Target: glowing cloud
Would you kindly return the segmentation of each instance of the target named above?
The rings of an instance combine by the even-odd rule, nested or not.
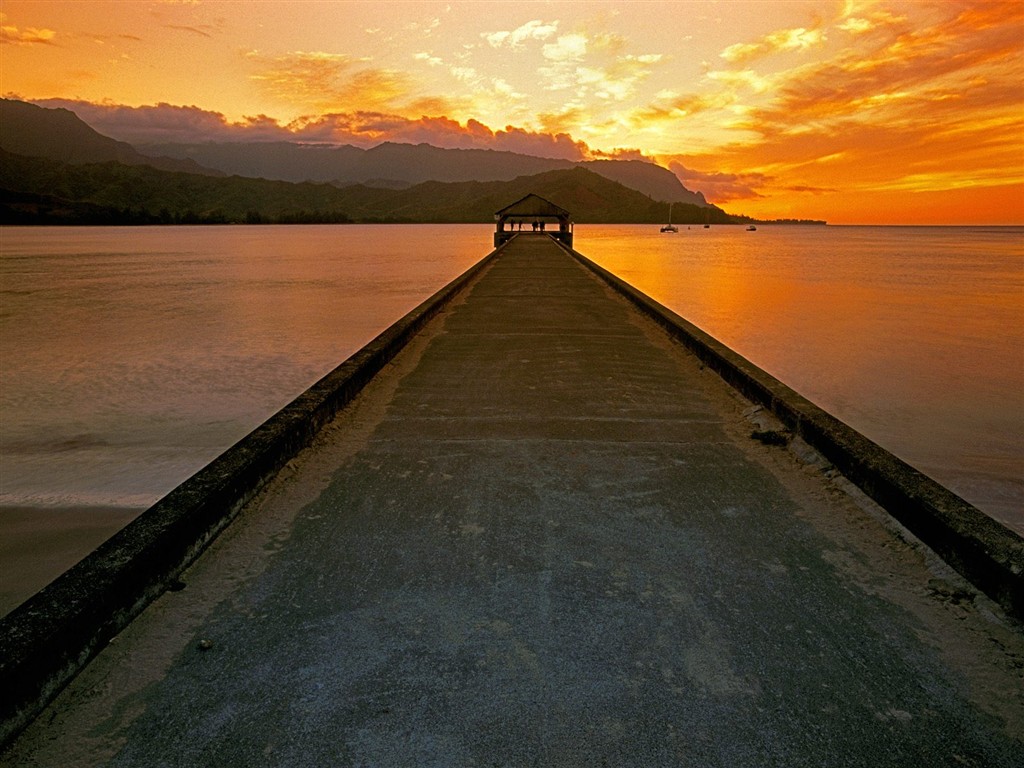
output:
[[[379,107],[390,108],[411,93],[410,79],[406,74],[396,70],[365,68],[353,71],[358,62],[347,54],[298,51],[275,57],[266,57],[257,52],[249,52],[246,57],[255,64],[258,71],[250,77],[269,95],[279,101],[327,111]]]
[[[433,66],[439,66],[443,65],[443,59],[426,52],[419,52],[413,55],[413,58],[418,61],[423,61]]]
[[[234,122],[228,121],[224,115],[195,107],[159,104],[136,107],[60,99],[35,100],[42,107],[69,109],[100,133],[122,141],[138,144],[173,142],[234,141],[261,141],[294,139],[294,135],[271,118],[261,115]]]
[[[520,46],[529,40],[543,40],[548,38],[557,31],[558,22],[545,23],[539,20],[532,20],[511,31],[500,31],[488,33],[480,34],[493,48],[500,48],[504,46],[515,48]]]
[[[103,135],[136,144],[257,141],[299,141],[372,147],[385,141],[404,143],[426,143],[441,147],[493,149],[561,159],[580,160],[589,158],[591,153],[586,144],[558,131],[534,131],[512,126],[496,131],[474,119],[463,124],[446,117],[421,117],[413,119],[392,113],[364,110],[301,117],[284,125],[263,114],[232,122],[222,114],[197,108],[161,104],[136,107],[69,100],[36,100],[40,106],[69,109]]]
[[[721,52],[720,57],[731,63],[738,63],[784,51],[803,50],[819,45],[824,41],[825,37],[821,30],[813,29],[797,28],[777,31],[766,36],[761,40],[755,43],[740,43],[729,46]]]
[[[29,27],[21,30],[16,26],[7,24],[7,15],[0,12],[0,43],[21,45],[44,44],[51,44],[56,34],[55,30]]]
[[[670,158],[659,158],[680,180],[687,189],[702,191],[708,199],[721,203],[725,203],[737,200],[746,200],[764,197],[758,190],[763,189],[773,181],[770,177],[759,173],[700,172],[686,167],[681,161]]]
[[[559,36],[554,43],[544,44],[543,49],[543,56],[547,59],[559,62],[581,59],[586,54],[588,41],[586,35],[575,33]]]

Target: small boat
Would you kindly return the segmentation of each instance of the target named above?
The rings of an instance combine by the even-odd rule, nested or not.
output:
[[[678,228],[671,223],[671,219],[672,203],[670,203],[668,222],[666,225],[661,227],[660,231],[663,233],[674,233],[678,232]]]
[[[746,231],[756,231],[757,227],[755,225],[751,224],[746,229]]]

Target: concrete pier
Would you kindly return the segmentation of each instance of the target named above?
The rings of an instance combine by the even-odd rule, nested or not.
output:
[[[1019,624],[962,578],[764,410],[745,399],[654,322],[549,238],[515,237],[240,514],[170,590],[119,634],[2,756],[4,766],[891,766],[1018,766],[1024,764],[1024,635]]]

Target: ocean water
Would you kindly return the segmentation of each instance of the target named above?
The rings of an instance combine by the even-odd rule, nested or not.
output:
[[[0,231],[0,507],[47,509],[145,508],[232,444],[370,339],[491,250],[489,225],[342,226],[126,228],[6,228]],[[1024,531],[1024,234],[1019,228],[763,227],[753,233],[739,227],[685,228],[665,236],[656,227],[581,225],[576,228],[576,248],[653,296],[831,412],[1007,524]]]
[[[1012,528],[1024,534],[1024,227],[830,227],[765,225],[750,233],[741,227],[683,228],[676,234],[661,234],[657,228],[576,227],[577,249],[689,320],[820,406]]]
[[[423,300],[488,253],[491,226],[303,226],[127,228],[4,228],[0,237],[0,506],[26,508],[146,508],[219,454]]]

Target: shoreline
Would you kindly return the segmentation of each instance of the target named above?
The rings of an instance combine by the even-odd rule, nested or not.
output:
[[[140,514],[146,508],[101,506],[40,507],[0,505],[0,529],[5,533],[0,539],[0,616],[7,614],[93,551],[107,539]]]

